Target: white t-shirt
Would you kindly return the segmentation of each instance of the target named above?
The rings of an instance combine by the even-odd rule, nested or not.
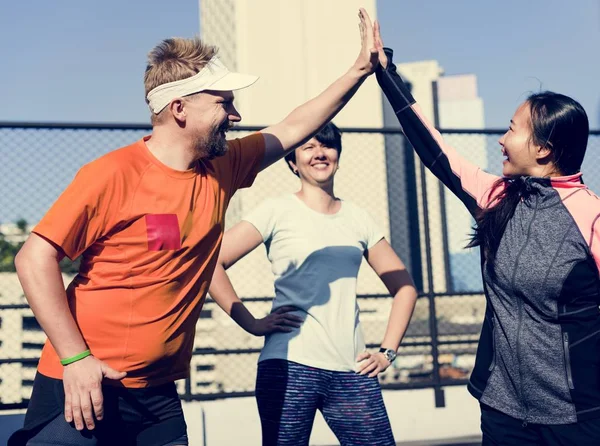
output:
[[[369,214],[350,202],[342,201],[340,210],[332,216],[311,210],[295,193],[266,201],[243,219],[253,224],[262,236],[275,279],[275,297],[272,309],[290,305],[300,309],[295,313],[305,319],[301,327],[289,333],[275,333],[267,336],[258,362],[270,359],[283,359],[318,368],[337,371],[354,371],[356,367],[356,356],[366,349],[360,325],[356,291],[357,277],[364,253],[382,239],[383,235]]]

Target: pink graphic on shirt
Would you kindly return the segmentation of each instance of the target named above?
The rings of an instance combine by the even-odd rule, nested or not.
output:
[[[149,251],[172,250],[181,249],[181,240],[178,219],[176,214],[149,214],[145,216],[147,228],[148,249]]]

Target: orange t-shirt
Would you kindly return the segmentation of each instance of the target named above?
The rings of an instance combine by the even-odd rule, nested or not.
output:
[[[110,153],[84,166],[33,231],[58,245],[71,260],[82,254],[81,269],[67,289],[68,302],[72,313],[92,354],[116,370],[128,372],[122,383],[125,387],[144,387],[158,385],[187,377],[194,343],[195,328],[215,266],[223,233],[225,212],[235,190],[252,185],[264,155],[265,143],[262,135],[257,133],[244,138],[228,141],[229,150],[224,156],[202,163],[195,169],[176,171],[163,164],[152,155],[145,143],[149,137]],[[42,375],[62,379],[62,367],[51,343],[46,341],[38,368]]]

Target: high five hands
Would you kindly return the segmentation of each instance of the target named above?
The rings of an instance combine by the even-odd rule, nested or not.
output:
[[[383,50],[383,42],[380,33],[380,24],[376,19],[373,24],[368,14],[364,8],[360,8],[358,15],[360,20],[359,25],[361,40],[361,49],[354,66],[359,72],[368,75],[374,73],[379,63],[383,68],[387,68],[387,58]]]
[[[358,57],[353,67],[360,73],[366,75],[372,74],[376,69],[379,62],[379,57],[375,42],[375,37],[372,23],[368,14],[364,8],[360,8],[358,14],[360,22],[359,23],[359,27],[361,39],[361,49]]]

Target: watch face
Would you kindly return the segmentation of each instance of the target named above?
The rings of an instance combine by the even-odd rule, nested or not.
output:
[[[396,356],[392,350],[386,350],[384,353],[384,354],[386,358],[390,363],[393,362]]]
[[[390,349],[380,348],[380,353],[382,353],[388,361],[388,362],[392,363],[395,359],[397,357],[397,353],[394,351]]]

